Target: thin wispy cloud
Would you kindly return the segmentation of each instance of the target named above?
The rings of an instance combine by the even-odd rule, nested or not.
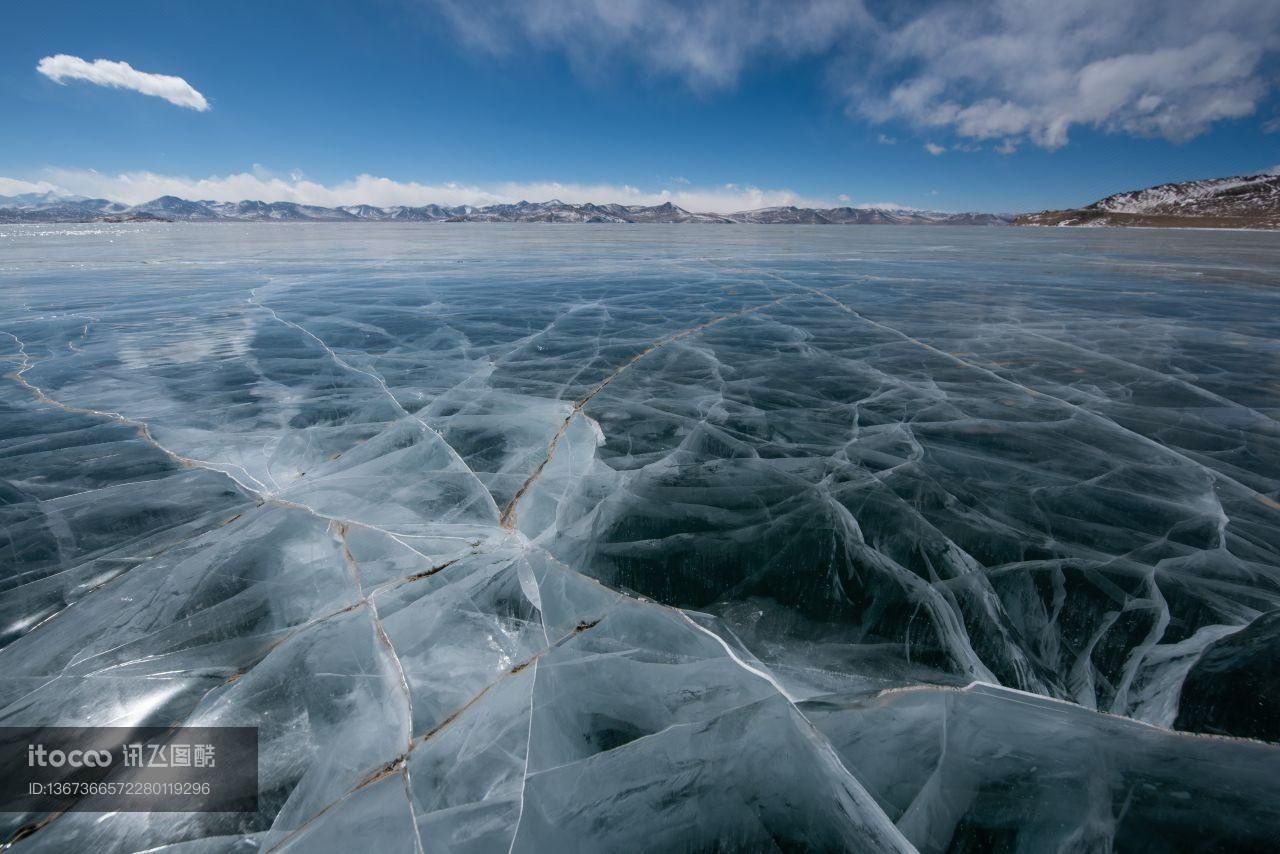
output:
[[[849,113],[880,123],[900,123],[934,135],[945,131],[963,140],[998,140],[1003,154],[1025,142],[1051,150],[1067,144],[1073,127],[1089,127],[1112,133],[1185,140],[1203,133],[1216,122],[1251,115],[1270,89],[1280,40],[1280,4],[1272,0],[1124,0],[1026,0],[973,3],[940,0],[909,4],[872,4],[857,0],[711,0],[694,5],[665,0],[496,0],[478,14],[462,0],[422,0],[441,13],[471,45],[496,55],[518,55],[518,46],[557,51],[591,77],[619,59],[680,79],[699,92],[732,86],[754,62],[814,58],[826,64],[830,81],[847,99]]]
[[[938,156],[946,152],[947,149],[943,146],[931,141],[924,143],[923,148],[931,155]]]
[[[39,73],[60,84],[70,80],[82,81],[105,87],[123,89],[161,98],[177,106],[203,112],[211,109],[208,100],[185,80],[177,76],[138,71],[126,62],[98,59],[91,62],[75,56],[59,54],[41,58],[36,69]]]
[[[167,175],[144,171],[109,173],[79,169],[46,169],[38,185],[66,193],[138,204],[167,194],[193,200],[236,201],[246,200],[283,201],[326,206],[365,204],[387,207],[398,205],[483,205],[557,199],[571,203],[615,203],[641,205],[673,204],[690,211],[725,213],[776,206],[834,207],[837,203],[829,199],[810,197],[788,189],[770,189],[734,184],[700,187],[686,183],[660,188],[642,188],[625,184],[590,184],[553,182],[502,182],[486,185],[451,182],[427,183],[398,181],[365,173],[346,181],[326,185],[296,172],[278,176],[258,166],[253,171],[201,178]],[[0,178],[0,189],[10,180],[16,185],[36,187],[37,183]]]
[[[695,5],[677,0],[505,0],[477,5],[465,0],[428,0],[471,45],[494,54],[511,54],[528,45],[562,51],[583,74],[596,75],[616,57],[626,57],[657,72],[681,77],[695,90],[708,91],[731,86],[749,63],[766,56],[801,57],[827,51],[850,29],[869,20],[860,3],[829,0],[706,0]]]

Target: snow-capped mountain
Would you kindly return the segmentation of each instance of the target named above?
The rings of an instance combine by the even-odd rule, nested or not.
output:
[[[824,217],[816,209],[801,208],[790,206],[783,207],[772,207],[740,212],[733,215],[736,222],[746,223],[769,224],[830,224],[830,220]]]
[[[45,193],[32,193],[13,196],[0,196],[0,222],[26,221],[37,222],[90,221],[103,217],[122,214],[129,210],[129,206],[103,199],[92,199],[80,196],[62,196],[49,192]]]
[[[444,220],[452,222],[547,222],[570,223],[634,223],[647,222],[670,223],[699,222],[723,223],[732,222],[728,218],[713,214],[691,213],[670,203],[654,206],[607,204],[573,204],[554,199],[546,202],[520,202],[512,204],[500,204],[476,208],[467,206],[445,210]]]
[[[220,218],[210,202],[192,202],[173,196],[163,196],[135,207],[131,209],[136,212],[149,214],[162,218],[177,221],[212,221]]]
[[[782,223],[805,224],[912,225],[1008,225],[1013,217],[987,213],[949,213],[899,208],[867,208],[841,207],[826,209],[801,208],[791,206],[759,209],[729,215],[733,222],[768,224]]]
[[[352,221],[362,218],[343,208],[330,208],[287,202],[266,203],[260,201],[222,202],[208,201],[191,201],[172,196],[164,196],[129,209],[130,212],[150,214],[154,217],[176,221],[207,221],[230,220],[255,221]]]
[[[1253,175],[1163,184],[1145,189],[1114,194],[1082,208],[1038,213],[1019,218],[1015,224],[1024,225],[1085,226],[1136,226],[1246,228],[1280,229],[1280,174]]]
[[[1078,209],[1046,211],[1019,216],[978,212],[950,213],[889,207],[844,207],[828,208],[774,207],[724,214],[690,212],[669,202],[655,206],[529,201],[481,206],[375,206],[367,204],[327,207],[288,202],[188,200],[168,195],[132,207],[108,200],[42,193],[0,197],[0,222],[184,221],[193,222],[240,221],[323,222],[660,223],[922,225],[1018,225],[1199,227],[1280,229],[1280,175],[1260,174],[1165,184],[1141,190],[1118,193]]]
[[[574,204],[555,199],[544,202],[520,202],[479,207],[466,205],[449,207],[437,205],[380,207],[363,204],[330,208],[289,202],[189,200],[167,195],[132,207],[105,200],[35,194],[26,196],[0,197],[0,221],[171,221],[194,222],[239,221],[316,222],[379,222],[636,223],[797,224],[1008,225],[1010,217],[979,213],[954,214],[903,209],[842,207],[827,209],[773,207],[724,215],[690,212],[670,202],[652,206],[612,204]]]
[[[1142,190],[1116,194],[1095,203],[1101,210],[1117,213],[1140,214],[1187,214],[1220,216],[1245,215],[1261,210],[1273,211],[1280,207],[1280,175],[1253,175],[1228,178],[1165,184]]]

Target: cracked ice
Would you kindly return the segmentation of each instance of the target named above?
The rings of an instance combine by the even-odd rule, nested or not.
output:
[[[1280,244],[1258,234],[1070,233],[969,229],[281,227],[6,228],[0,265],[0,521],[0,725],[256,726],[261,736],[258,813],[6,814],[0,835],[31,851],[1019,850],[1261,850],[1280,835],[1280,808],[1269,795],[1280,766]]]

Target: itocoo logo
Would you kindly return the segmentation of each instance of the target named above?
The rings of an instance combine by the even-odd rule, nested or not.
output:
[[[78,750],[65,751],[56,749],[48,751],[44,744],[28,745],[28,767],[108,767],[112,762],[112,754],[105,750]]]

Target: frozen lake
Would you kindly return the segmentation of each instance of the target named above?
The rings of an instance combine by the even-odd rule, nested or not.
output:
[[[221,225],[0,226],[0,723],[259,726],[261,794],[258,814],[64,813],[25,838],[18,850],[130,851],[210,837],[209,850],[848,850],[1263,850],[1279,836],[1280,714],[1280,241],[1275,234],[1181,231],[773,226]],[[0,839],[43,817],[6,813]]]

